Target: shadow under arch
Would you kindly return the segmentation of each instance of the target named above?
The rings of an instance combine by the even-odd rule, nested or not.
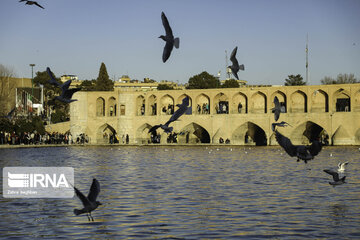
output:
[[[178,138],[178,142],[183,144],[190,143],[192,144],[197,143],[210,143],[210,136],[207,130],[198,124],[193,122],[187,125],[183,128],[181,130],[179,133]]]
[[[110,137],[112,136],[114,137],[116,133],[116,130],[110,125],[106,123],[105,123],[98,128],[96,136],[96,142],[99,144],[106,144],[110,143]]]
[[[250,122],[245,122],[245,123],[241,125],[237,128],[235,130],[232,134],[232,143],[235,144],[245,145],[249,144],[259,146],[263,146],[267,145],[267,137],[264,130],[260,127],[254,123]]]
[[[146,123],[142,125],[136,130],[136,139],[137,143],[143,144],[147,144],[147,143],[151,142],[151,133],[148,132],[149,130],[152,126],[149,124]]]
[[[329,143],[329,136],[325,129],[319,125],[311,121],[307,121],[303,123],[299,125],[298,125],[292,133],[290,138],[293,144],[310,144],[312,141],[317,140],[321,140],[324,145],[328,145]]]

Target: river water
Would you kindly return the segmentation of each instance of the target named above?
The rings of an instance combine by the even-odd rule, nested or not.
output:
[[[10,199],[0,197],[0,238],[9,239],[184,239],[260,239],[264,238],[289,239],[315,238],[320,239],[360,239],[360,153],[358,147],[327,147],[312,161],[306,164],[288,156],[278,147],[196,146],[192,147],[172,146],[106,146],[102,147],[60,147],[0,149],[0,168],[14,166],[50,166],[73,167],[75,171],[75,185],[86,195],[94,177],[100,181],[101,189],[98,199],[103,204],[93,212],[94,222],[89,222],[85,215],[74,216],[73,209],[82,207],[78,197],[67,199]],[[339,161],[349,161],[346,172],[347,184],[333,187],[328,184],[332,177],[322,171],[323,169],[336,168]]]

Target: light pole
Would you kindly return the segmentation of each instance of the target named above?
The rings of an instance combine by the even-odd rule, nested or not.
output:
[[[31,66],[32,72],[32,79],[31,77],[32,85],[32,92],[31,101],[33,98],[33,93],[34,95],[33,90],[33,66],[34,68],[35,64],[29,64],[30,68]]]

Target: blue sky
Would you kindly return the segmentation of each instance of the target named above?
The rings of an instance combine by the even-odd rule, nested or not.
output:
[[[310,84],[320,84],[320,80],[325,76],[335,77],[340,73],[352,73],[360,79],[360,0],[319,0],[315,1],[297,0],[176,0],[133,0],[129,1],[113,0],[38,0],[45,10],[13,0],[0,0],[0,63],[13,69],[18,77],[31,77],[30,63],[36,63],[34,71],[44,71],[48,65],[56,75],[75,74],[81,79],[93,79],[97,77],[101,62],[105,62],[110,78],[117,78],[126,73],[133,79],[143,80],[145,76],[157,80],[168,80],[186,83],[190,77],[203,71],[216,75],[221,69],[221,79],[225,79],[225,50],[230,54],[234,47],[238,46],[237,56],[239,63],[245,64],[245,71],[239,73],[240,79],[247,80],[249,84],[268,84],[281,85],[289,74],[301,74],[305,79],[305,55],[306,35],[309,35],[309,68]],[[161,18],[161,10],[167,15],[175,37],[180,37],[180,49],[174,49],[168,61],[164,64],[161,59],[164,42],[157,37],[164,34]]]

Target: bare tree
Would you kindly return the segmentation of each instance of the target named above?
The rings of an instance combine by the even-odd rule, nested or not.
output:
[[[354,74],[338,74],[337,78],[335,79],[331,77],[325,76],[321,81],[321,83],[325,85],[328,84],[345,84],[358,83],[357,79],[355,78]]]
[[[8,68],[1,64],[0,65],[0,115],[5,115],[10,111],[12,106],[13,106],[12,101],[15,95],[15,89],[16,85],[14,80],[13,77],[15,77],[14,71],[12,69]]]

